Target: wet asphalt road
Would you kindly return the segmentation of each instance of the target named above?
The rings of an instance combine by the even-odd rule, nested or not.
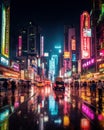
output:
[[[37,89],[33,86],[29,92],[27,96],[25,92],[21,94],[17,93],[18,96],[16,96],[13,103],[11,104],[14,104],[14,111],[9,117],[6,123],[7,123],[8,130],[59,130],[57,129],[64,130],[104,130],[104,98],[103,96],[100,100],[97,95],[96,93],[96,97],[91,98],[89,90],[85,91],[84,89],[80,89],[79,91],[74,89],[66,88],[65,92],[54,92],[50,86],[46,86],[43,88]],[[31,99],[26,97],[30,97],[31,95]],[[4,123],[3,121],[2,124]]]

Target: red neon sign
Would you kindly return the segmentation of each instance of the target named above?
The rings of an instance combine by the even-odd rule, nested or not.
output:
[[[82,16],[81,14],[81,20],[80,18],[81,22],[81,31],[80,29],[81,35],[81,57],[82,59],[86,59],[90,58],[90,36],[88,35],[84,35],[85,33],[84,32],[86,28],[86,30],[90,29],[90,14],[89,16],[88,12],[83,12]]]

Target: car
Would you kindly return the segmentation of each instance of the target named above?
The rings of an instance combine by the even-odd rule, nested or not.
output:
[[[58,77],[55,78],[55,81],[53,86],[54,90],[65,91],[65,85],[63,77],[58,76]]]
[[[49,80],[45,80],[44,82],[46,86],[50,86],[51,85],[51,81]]]
[[[57,91],[57,90],[61,91],[65,91],[65,86],[64,81],[56,81],[53,85],[53,89]]]
[[[37,82],[36,86],[39,87],[43,87],[44,85],[45,84],[41,81]]]
[[[55,100],[57,101],[64,100],[64,93],[61,91],[56,91],[54,92],[55,96]]]

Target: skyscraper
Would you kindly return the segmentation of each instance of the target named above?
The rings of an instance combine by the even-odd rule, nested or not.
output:
[[[76,38],[76,30],[74,26],[65,26],[64,41],[64,60],[63,65],[64,63],[64,72],[67,79],[67,75],[69,78],[69,73],[71,77],[71,73],[72,74],[77,72],[77,57],[78,59],[77,52],[79,50],[75,49],[77,48],[76,45],[77,47],[76,43],[77,45]]]
[[[27,53],[33,55],[31,54],[36,54],[40,55],[40,31],[38,26],[32,24],[32,22],[30,22],[28,27],[27,28]]]
[[[30,21],[29,26],[27,29],[27,50],[28,54],[35,54],[36,52],[36,30],[35,25],[34,27]]]

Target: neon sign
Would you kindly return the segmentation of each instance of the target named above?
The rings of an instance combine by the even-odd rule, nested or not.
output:
[[[8,58],[9,58],[9,34],[10,26],[9,28],[10,18],[10,7],[9,6],[5,6],[3,3],[2,8],[2,27],[1,31],[2,29],[1,36],[1,51],[2,55],[3,55]]]
[[[9,64],[9,60],[3,57],[2,56],[0,60],[1,64],[8,66]]]
[[[94,59],[90,59],[92,60],[89,60],[81,66],[83,66],[83,68],[85,68],[93,64],[94,64],[95,60]]]
[[[89,118],[93,120],[95,117],[94,113],[87,105],[83,104],[82,105],[82,112],[86,114]]]
[[[84,11],[86,12],[82,12],[84,13],[82,14],[80,19],[81,21],[81,26],[80,30],[81,34],[81,57],[82,59],[86,59],[90,58],[90,41],[91,37],[90,39],[91,35],[90,22],[90,14],[89,16],[88,12]]]

